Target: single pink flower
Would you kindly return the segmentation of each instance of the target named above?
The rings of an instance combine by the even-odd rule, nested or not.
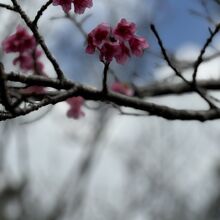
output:
[[[133,89],[131,88],[126,84],[125,84],[118,82],[114,82],[111,87],[111,90],[115,92],[129,96],[132,96],[134,93]]]
[[[133,54],[137,56],[142,56],[143,52],[143,50],[149,47],[149,46],[146,40],[144,39],[146,38],[136,36],[132,37],[129,41],[129,43],[132,53]]]
[[[122,42],[119,44],[119,48],[116,55],[115,56],[116,62],[120,64],[124,64],[130,56],[130,52],[128,47]]]
[[[83,106],[84,101],[83,97],[79,96],[75,97],[73,97],[66,100],[66,101],[70,106],[70,108],[67,113],[67,116],[71,118],[77,119],[84,116],[86,114],[81,110],[82,104]]]
[[[84,13],[85,9],[87,8],[91,8],[93,5],[93,1],[91,0],[72,0],[74,5],[74,11],[75,13],[80,14]]]
[[[119,54],[120,50],[120,46],[118,42],[105,41],[102,46],[100,50],[100,60],[106,62],[111,62],[114,57],[118,54]]]
[[[33,50],[36,46],[36,42],[34,36],[29,34],[26,29],[20,26],[18,26],[16,30],[16,33],[7,37],[2,43],[3,50],[7,53],[14,52],[19,52],[21,53],[29,50]]]
[[[56,5],[60,5],[62,8],[64,12],[68,13],[71,9],[72,0],[53,0],[53,5],[58,6]]]
[[[113,31],[114,36],[118,39],[124,41],[124,40],[128,40],[132,38],[134,35],[136,31],[136,27],[135,23],[131,22],[129,22],[125,19],[123,18],[117,25],[115,29]]]
[[[105,40],[109,37],[111,29],[109,25],[105,23],[101,23],[88,34],[88,43],[92,43],[94,46],[98,46]]]

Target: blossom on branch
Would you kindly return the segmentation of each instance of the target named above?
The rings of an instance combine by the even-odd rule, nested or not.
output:
[[[78,14],[83,14],[86,8],[90,8],[94,5],[93,4],[92,0],[53,0],[53,5],[58,6],[56,5],[60,5],[63,9],[65,13],[67,13],[71,10],[72,6],[73,3],[74,6],[74,12]]]
[[[117,27],[111,28],[107,23],[101,23],[88,34],[86,52],[92,55],[96,50],[99,52],[100,60],[105,63],[110,63],[115,57],[116,62],[120,64],[124,64],[132,54],[136,56],[142,56],[144,49],[148,48],[149,46],[145,38],[135,35],[136,27],[135,23],[129,22],[124,18],[115,26]]]
[[[83,106],[84,101],[83,97],[79,96],[75,97],[73,97],[66,100],[66,101],[70,106],[70,108],[67,113],[67,116],[71,118],[77,119],[84,116],[86,114],[81,110],[82,104]]]
[[[111,90],[118,93],[129,96],[133,96],[134,92],[132,88],[127,85],[127,84],[119,82],[114,82],[111,86]]]

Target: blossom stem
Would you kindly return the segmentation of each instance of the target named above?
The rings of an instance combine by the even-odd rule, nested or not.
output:
[[[110,63],[109,62],[105,62],[104,65],[103,75],[102,90],[103,94],[107,94],[108,90],[107,85],[107,75]]]

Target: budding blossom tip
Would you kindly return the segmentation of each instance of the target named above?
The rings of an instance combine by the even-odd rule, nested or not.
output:
[[[132,55],[138,56],[142,56],[144,49],[148,48],[149,46],[145,38],[136,35],[136,24],[132,22],[129,22],[124,18],[113,28],[109,25],[105,23],[101,23],[88,34],[86,52],[89,54],[93,54],[97,50],[99,53],[100,61],[105,62],[111,62],[114,58],[118,64],[124,64],[128,59]]]

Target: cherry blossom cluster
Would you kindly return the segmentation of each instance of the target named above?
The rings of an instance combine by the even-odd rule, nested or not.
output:
[[[87,53],[92,54],[97,50],[100,56],[100,60],[105,63],[110,63],[115,57],[116,62],[120,64],[124,64],[128,59],[131,55],[140,56],[143,54],[144,49],[148,48],[148,44],[145,38],[136,35],[136,25],[132,22],[128,22],[124,17],[116,26],[112,28],[109,24],[105,23],[100,24],[88,34],[87,42],[88,44],[86,50]]]
[[[33,35],[30,35],[24,27],[20,26],[18,26],[15,33],[7,37],[2,43],[2,47],[4,52],[9,53],[18,53],[18,55],[13,61],[13,65],[19,64],[20,68],[25,71],[32,70],[39,74],[43,74],[43,70],[44,66],[42,62],[39,59],[42,54],[42,52],[38,49],[37,48],[37,44],[35,39]]]
[[[58,6],[56,5],[60,5],[64,11],[66,13],[68,13],[71,9],[73,3],[74,6],[74,12],[78,14],[80,14],[84,13],[84,12],[86,8],[90,8],[94,5],[93,4],[92,0],[53,0],[53,5]]]

